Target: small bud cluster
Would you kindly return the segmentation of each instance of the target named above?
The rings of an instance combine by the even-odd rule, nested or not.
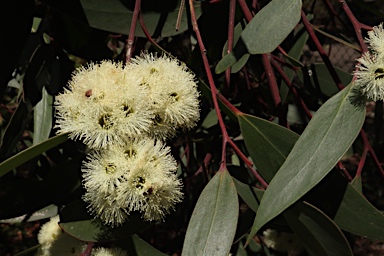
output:
[[[92,64],[85,68],[80,68],[74,75],[68,89],[56,98],[57,120],[57,127],[60,133],[69,133],[70,138],[82,140],[92,151],[83,164],[82,169],[86,193],[83,198],[89,205],[90,211],[105,223],[114,226],[125,223],[131,211],[140,211],[146,221],[160,220],[172,209],[174,204],[181,201],[183,195],[181,191],[182,185],[175,173],[177,167],[175,159],[171,156],[169,147],[164,146],[163,141],[175,136],[177,129],[191,129],[199,118],[199,106],[197,86],[193,75],[183,64],[172,58],[164,56],[160,57],[144,53],[141,57],[134,58],[125,66],[107,61],[97,64]]]
[[[63,232],[58,224],[59,222],[59,216],[55,216],[42,226],[38,234],[38,241],[40,246],[35,256],[56,256],[81,255],[87,248],[87,243],[81,241],[76,239],[68,234]],[[107,248],[99,247],[92,250],[91,256],[128,256],[127,252],[119,248]]]
[[[357,60],[359,64],[357,65],[357,69],[355,72],[356,78],[355,85],[358,87],[362,94],[366,99],[376,101],[380,100],[384,100],[384,33],[383,24],[373,27],[373,30],[368,32],[368,38],[366,38],[366,41],[369,45],[370,52],[366,52]]]

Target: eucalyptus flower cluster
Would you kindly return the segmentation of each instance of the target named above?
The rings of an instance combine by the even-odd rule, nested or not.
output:
[[[87,248],[87,243],[78,240],[73,237],[62,231],[59,225],[59,215],[51,218],[48,222],[41,226],[41,228],[38,234],[38,241],[40,246],[35,256],[65,256],[72,255],[76,256],[82,254]],[[119,248],[109,248],[97,247],[92,250],[91,256],[128,256],[127,252]]]
[[[368,38],[365,39],[368,44],[370,51],[363,54],[358,60],[357,70],[355,71],[356,79],[355,83],[363,95],[366,99],[376,101],[380,100],[384,100],[384,33],[383,24],[381,23],[380,25],[376,26],[370,31],[368,33]]]
[[[104,61],[99,64],[91,64],[76,71],[64,93],[58,95],[56,100],[57,120],[56,126],[60,133],[69,133],[69,138],[82,140],[91,150],[82,166],[83,182],[86,192],[83,198],[89,205],[89,210],[106,224],[116,226],[125,222],[132,211],[139,211],[146,221],[160,220],[183,198],[181,181],[176,177],[177,163],[170,153],[170,148],[163,143],[176,135],[177,130],[186,130],[195,126],[199,116],[199,95],[194,75],[185,66],[175,59],[165,56],[157,57],[151,54],[143,54],[124,66],[120,63]]]

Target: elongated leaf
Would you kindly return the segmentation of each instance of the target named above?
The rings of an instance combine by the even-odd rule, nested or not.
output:
[[[284,215],[295,234],[299,236],[305,247],[309,255],[314,255],[331,256],[336,255],[340,256],[353,255],[347,240],[341,231],[333,221],[326,215],[318,209],[307,203],[298,203],[284,213]]]
[[[309,76],[311,83],[313,87],[319,86],[319,89],[325,96],[330,97],[337,93],[339,91],[332,78],[325,64],[320,62],[319,64],[315,64],[307,67],[297,72],[299,79],[305,84],[309,84],[304,82],[305,80],[304,75]],[[338,75],[343,85],[346,85],[350,83],[352,79],[352,75],[338,68],[335,68],[336,72]],[[304,74],[304,72],[308,72],[308,74]]]
[[[167,255],[163,253],[156,249],[146,242],[136,235],[132,235],[132,238],[135,249],[135,252],[137,256],[165,256]]]
[[[32,178],[21,179],[6,183],[0,186],[0,213],[0,219],[6,219],[21,216],[25,214],[29,215],[53,203],[58,202],[70,194],[80,186],[80,181],[79,172],[81,161],[79,158],[74,158],[52,168],[47,176],[40,180]]]
[[[369,237],[369,238],[384,241],[384,217],[383,213],[378,210],[365,199],[352,185],[348,184],[347,188],[345,192],[344,196],[334,220],[340,227],[342,229],[357,235]]]
[[[4,175],[13,169],[28,161],[46,151],[64,142],[68,139],[68,137],[66,133],[64,133],[51,138],[29,148],[28,148],[21,152],[11,157],[4,161],[0,164],[0,177]]]
[[[241,35],[243,41],[247,48],[249,53],[254,54],[268,53],[273,51],[277,46],[281,44],[284,40],[299,22],[302,2],[301,0],[293,0],[289,1],[281,0],[273,0],[258,12],[246,27]]]
[[[29,110],[25,101],[20,101],[18,106],[6,128],[4,135],[0,144],[0,159],[3,160],[11,156],[14,151],[16,145],[22,133],[29,122],[30,114]],[[1,171],[2,169],[0,164],[0,177],[2,176]]]
[[[289,51],[288,54],[291,58],[288,58],[293,65],[298,65],[297,61],[293,61],[295,60],[299,60],[303,50],[308,38],[308,34],[302,27],[302,32],[295,43]],[[287,86],[284,81],[281,82],[285,85],[280,87],[280,95],[283,102],[286,98],[289,90],[288,84]],[[295,74],[296,73],[292,69],[284,67],[284,71],[287,76],[292,83],[292,81]]]
[[[204,189],[200,196],[196,205],[189,223],[183,247],[182,254],[186,256],[205,255],[209,256],[218,255],[228,255],[234,238],[237,224],[239,207],[238,206],[238,198],[235,186],[228,171],[225,170],[217,172]]]
[[[364,196],[355,189],[352,184],[347,184],[345,193],[343,193],[343,197],[335,215],[334,220],[342,229],[357,235],[368,237],[372,239],[378,239],[384,241],[384,235],[382,231],[384,228],[384,215],[379,211],[364,198]],[[256,188],[252,188],[236,180],[235,183],[239,194],[248,205],[253,209],[258,206],[257,200],[251,194],[251,189],[258,191]],[[285,145],[292,148],[300,136],[285,128],[284,128],[279,131],[280,137],[285,138]],[[270,148],[271,152],[275,150],[283,151],[280,147],[284,146],[278,143],[279,140],[270,140],[271,143]],[[289,153],[283,154],[279,154],[275,152],[275,160],[281,165],[285,160]],[[266,130],[275,128],[275,124],[261,119],[258,121],[265,121]],[[252,140],[252,137],[243,138],[250,143],[258,143]],[[263,193],[256,193],[258,200],[262,198]],[[342,180],[338,180],[333,183],[341,185]],[[254,154],[261,153],[258,149]],[[341,177],[337,175],[335,177]],[[256,117],[251,117],[256,119]]]
[[[264,193],[264,191],[253,187],[243,183],[232,177],[233,180],[236,187],[237,192],[240,196],[251,209],[256,213],[261,199]]]
[[[242,114],[238,116],[241,131],[247,148],[250,154],[252,159],[256,166],[258,171],[267,182],[271,181],[273,177],[285,160],[293,146],[292,142],[297,140],[299,136],[295,133],[286,129],[283,127],[272,123],[263,119],[249,115]]]
[[[49,218],[57,215],[58,213],[58,208],[56,205],[52,204],[50,205],[45,207],[35,212],[28,217],[27,214],[21,216],[8,219],[6,219],[0,220],[0,223],[20,223],[27,220],[28,222],[33,221]]]
[[[245,65],[248,60],[250,55],[247,53],[244,54],[244,55],[240,57],[240,58],[237,62],[232,65],[230,65],[231,67],[231,73],[236,73]],[[236,44],[240,38],[240,36],[243,30],[242,26],[242,22],[240,22],[235,26],[234,31],[234,39],[233,44],[236,45]],[[223,72],[222,68],[223,62],[220,61],[217,65],[215,69],[215,72],[219,74],[219,73]],[[228,44],[228,40],[223,47],[223,51],[222,53],[223,57],[227,54]]]
[[[44,87],[42,90],[42,98],[40,102],[38,102],[34,108],[34,123],[33,144],[35,145],[47,139],[48,139],[52,126],[52,119],[53,101],[53,97],[47,93],[46,89]]]
[[[106,1],[102,0],[80,0],[86,16],[91,27],[122,34],[128,35],[129,34],[133,13],[133,11],[127,8],[123,3],[123,1],[115,0],[110,0]],[[163,6],[156,6],[157,11],[154,10],[146,12],[144,9],[141,14],[143,17],[144,22],[150,34],[159,33],[156,36],[166,37],[182,33],[188,29],[188,23],[187,6],[184,6],[183,13],[180,22],[180,26],[178,30],[176,28],[176,23],[180,6],[180,1],[170,1],[166,3],[162,3]],[[201,3],[196,1],[194,4],[197,18],[202,14]],[[140,26],[139,22],[137,22],[135,36],[146,37]],[[174,6],[170,6],[168,5],[178,4]]]
[[[60,225],[65,232],[78,239],[87,242],[106,242],[120,240],[128,237],[147,228],[151,225],[150,222],[145,222],[141,219],[141,215],[138,213],[131,214],[128,221],[121,226],[113,228],[107,225],[104,225],[101,220],[95,219],[87,213],[86,207],[86,203],[81,200],[77,200],[65,206],[61,213],[61,218]]]
[[[346,46],[360,52],[361,51],[360,47],[357,46],[344,40],[330,34],[314,26],[312,26],[314,30],[315,30],[320,33]]]
[[[350,85],[325,103],[317,112],[298,140],[282,166],[269,185],[261,201],[254,224],[251,231],[251,237],[265,224],[281,213],[305,194],[325,177],[352,144],[361,129],[365,116],[365,107],[353,105],[350,101],[352,85]]]

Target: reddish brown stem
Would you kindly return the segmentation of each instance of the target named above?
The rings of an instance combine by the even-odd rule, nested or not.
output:
[[[138,17],[140,12],[141,4],[141,0],[136,0],[135,3],[134,11],[132,17],[130,30],[129,35],[127,40],[126,51],[126,58],[125,60],[127,64],[129,62],[131,57],[132,57],[133,47],[135,36],[135,31]]]
[[[366,134],[364,130],[362,129],[360,132],[360,134],[363,140],[364,146],[364,148],[367,148],[376,165],[383,176],[384,176],[384,171],[373,149],[369,142]]]
[[[345,0],[339,0],[340,4],[341,4],[344,11],[352,24],[353,27],[359,43],[362,52],[366,52],[368,49],[366,44],[365,43],[361,33],[361,27],[362,29],[361,23],[357,21],[357,20],[350,9]]]
[[[283,126],[287,126],[287,121],[282,108],[282,104],[280,95],[275,75],[273,69],[271,65],[270,56],[272,55],[268,54],[262,54],[262,60],[269,86],[271,92],[275,107],[277,111],[279,119],[279,124]]]
[[[227,52],[227,54],[231,53],[233,48],[234,34],[234,24],[236,5],[236,0],[230,0],[229,13],[228,32]],[[229,68],[225,70],[226,85],[227,85],[229,89],[230,84],[230,81],[231,69],[229,66]]]
[[[293,87],[291,82],[280,66],[274,61],[271,62],[276,71],[277,71],[282,78],[285,83],[289,88],[292,92],[298,101],[300,105],[306,114],[306,115],[310,120],[312,117],[312,115],[304,102],[298,93],[295,87]]]
[[[302,10],[301,15],[301,17],[303,24],[307,31],[310,37],[314,43],[323,61],[331,75],[332,78],[337,86],[339,90],[342,90],[344,87],[338,75],[337,74],[335,69],[330,61],[328,56],[321,44],[314,31],[306,16],[304,12]]]

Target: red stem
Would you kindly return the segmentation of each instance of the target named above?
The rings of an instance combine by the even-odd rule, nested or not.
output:
[[[357,21],[357,20],[350,9],[345,0],[339,0],[339,1],[342,6],[344,11],[352,24],[359,43],[361,48],[362,52],[364,52],[368,51],[367,45],[366,45],[361,33],[361,29],[362,27],[361,23]]]
[[[200,32],[198,28],[197,21],[193,4],[193,0],[189,0],[190,6],[191,17],[193,29],[196,35],[197,40],[200,50],[204,65],[208,80],[210,86],[213,103],[221,130],[223,137],[223,150],[222,154],[220,170],[224,170],[226,167],[226,155],[225,153],[226,143],[229,137],[227,133],[219,107],[217,99],[217,89],[215,85],[208,60],[206,55],[206,51]]]
[[[230,0],[229,13],[228,32],[228,33],[227,54],[231,53],[233,49],[234,33],[234,25],[236,6],[236,0]],[[226,85],[227,85],[229,89],[230,84],[230,81],[231,69],[229,66],[229,68],[225,70]]]
[[[366,134],[364,130],[362,129],[360,132],[360,134],[363,140],[364,145],[364,149],[367,148],[370,154],[382,175],[384,176],[384,171],[373,149],[369,142]]]
[[[337,74],[335,69],[330,61],[328,56],[321,44],[314,31],[306,16],[304,12],[302,10],[301,15],[301,17],[303,24],[312,40],[314,43],[323,61],[331,75],[332,78],[337,86],[340,91],[344,88],[338,75]]]
[[[289,88],[292,92],[298,101],[300,105],[306,114],[306,115],[310,120],[312,117],[312,115],[304,102],[298,93],[295,87],[293,87],[291,82],[280,66],[274,61],[271,62],[276,71],[279,73],[285,83]]]
[[[141,0],[135,0],[135,5],[133,15],[132,17],[130,30],[128,40],[127,38],[126,54],[126,58],[125,60],[127,64],[129,62],[132,55],[133,50],[132,50],[134,42],[135,36],[135,32],[138,16],[140,12],[141,6]]]
[[[276,109],[278,114],[279,120],[279,124],[283,126],[287,127],[287,121],[283,111],[281,99],[276,79],[270,60],[270,54],[262,54],[262,60],[265,71],[270,89],[274,103]]]

